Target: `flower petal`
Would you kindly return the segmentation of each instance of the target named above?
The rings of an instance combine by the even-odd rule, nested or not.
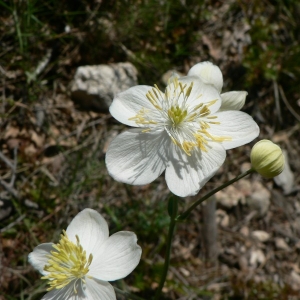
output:
[[[230,149],[249,143],[259,135],[259,128],[251,116],[243,112],[237,111],[224,111],[215,113],[218,118],[215,120],[221,124],[211,124],[209,130],[208,130],[211,135],[219,137],[230,137],[231,140],[221,142],[225,149]]]
[[[216,100],[215,103],[209,106],[211,113],[218,111],[221,105],[221,98],[219,93],[216,89],[216,88],[209,84],[205,83],[196,76],[186,76],[181,78],[177,80],[182,83],[187,85],[187,88],[193,82],[193,86],[189,97],[187,103],[190,107],[191,109],[201,103],[208,103],[212,101],[212,100]]]
[[[146,132],[142,132],[142,130],[136,129],[132,129],[117,136],[110,145],[106,154],[106,165],[109,173],[115,180],[130,184],[141,185],[150,183],[158,177],[164,170],[166,165],[165,162],[166,153],[170,140],[166,132],[162,131]]]
[[[43,243],[34,248],[33,252],[31,252],[28,256],[28,260],[31,265],[42,274],[45,275],[49,272],[44,271],[44,268],[47,263],[49,259],[47,256],[49,255],[51,250],[56,250],[51,246],[55,244],[52,243]]]
[[[72,281],[67,285],[64,287],[59,289],[55,289],[45,294],[41,300],[79,300],[83,299],[87,300],[85,293],[83,289],[83,285],[81,280],[77,280],[77,282]],[[76,288],[76,293],[74,292],[74,288]],[[93,299],[97,299],[95,298],[90,298]]]
[[[95,255],[93,259],[88,275],[96,278],[101,280],[110,281],[118,280],[118,279],[126,277],[138,264],[140,260],[142,251],[140,247],[137,243],[137,238],[134,233],[125,231],[121,231],[114,234],[106,241]]]
[[[76,235],[79,237],[80,243],[83,248],[86,252],[88,257],[90,253],[94,254],[103,243],[108,239],[109,233],[108,226],[106,220],[96,211],[92,209],[87,208],[82,211],[76,215],[69,225],[66,231],[68,236],[70,240],[76,243]]]
[[[94,300],[98,299],[105,300],[115,300],[116,298],[115,292],[111,284],[107,283],[109,282],[99,280],[95,278],[92,278],[86,277],[86,288],[85,292],[88,300],[89,299]]]
[[[165,175],[167,184],[171,192],[181,197],[196,195],[203,186],[216,172],[223,163],[227,154],[220,143],[210,142],[206,145],[207,152],[199,150],[193,151],[191,156],[187,156],[181,149],[173,147],[174,148],[172,157],[170,157],[170,164],[167,166]]]
[[[220,92],[221,92],[223,85],[223,78],[221,70],[215,65],[210,62],[206,61],[207,62],[202,62],[195,65],[189,70],[188,75],[189,76],[196,76],[200,77],[203,82],[214,85],[216,89]]]
[[[120,93],[114,98],[109,110],[112,116],[120,122],[130,126],[137,127],[136,121],[132,120],[128,119],[136,116],[141,109],[144,108],[151,110],[155,109],[146,96],[147,92],[153,88],[150,86],[143,85],[139,85],[130,88],[125,91]]]
[[[229,110],[239,110],[243,107],[245,103],[246,97],[248,93],[244,91],[231,91],[233,92],[228,92],[221,94],[222,104],[220,108],[220,111]]]

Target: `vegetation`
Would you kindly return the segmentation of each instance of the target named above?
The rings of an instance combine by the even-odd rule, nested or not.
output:
[[[114,135],[125,128],[105,113],[86,112],[75,109],[68,92],[69,84],[78,66],[131,61],[139,71],[139,83],[151,85],[156,83],[162,86],[161,76],[172,68],[184,74],[197,62],[208,60],[220,66],[224,74],[225,90],[247,90],[249,94],[244,109],[261,125],[261,138],[271,138],[275,132],[282,132],[290,139],[291,159],[295,162],[293,171],[299,175],[300,167],[298,162],[300,109],[299,99],[300,65],[300,27],[299,23],[300,3],[295,0],[257,1],[159,0],[90,0],[42,1],[0,0],[0,67],[2,92],[0,104],[0,188],[1,212],[8,211],[7,217],[0,218],[0,285],[0,299],[40,299],[47,287],[27,261],[27,256],[37,244],[57,240],[61,231],[79,211],[86,207],[94,208],[104,214],[109,224],[111,233],[122,230],[130,230],[136,233],[143,251],[142,261],[135,271],[123,281],[116,282],[116,286],[146,298],[154,294],[162,268],[168,226],[167,201],[168,191],[163,177],[146,187],[129,186],[116,182],[107,174],[104,161],[106,146]],[[256,272],[265,282],[246,277],[240,268],[222,261],[215,268],[205,261],[202,242],[199,238],[202,219],[199,210],[177,228],[171,264],[179,271],[171,270],[164,291],[165,299],[218,299],[296,299],[295,285],[289,285],[285,280],[273,281],[271,271],[265,271],[264,266]],[[214,180],[222,182],[233,174],[237,175],[241,162],[248,161],[250,146],[229,153],[230,163],[225,164],[222,170],[207,188],[212,189]],[[274,273],[284,278],[287,266],[283,264],[288,258],[281,251],[276,258],[281,264],[275,267]],[[267,219],[250,221],[251,228],[266,230],[270,226]],[[276,206],[271,211],[279,218],[271,222],[288,222],[289,216]],[[239,206],[233,213],[233,220],[240,222],[250,209]],[[292,243],[289,261],[297,258],[299,234]],[[231,244],[235,238],[221,231],[219,241]],[[179,203],[179,209],[187,208],[187,204],[194,199],[190,198]],[[295,198],[293,194],[289,199],[291,205]]]

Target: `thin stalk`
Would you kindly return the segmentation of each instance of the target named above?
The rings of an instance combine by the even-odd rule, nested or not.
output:
[[[189,215],[193,209],[194,209],[203,202],[216,193],[221,190],[235,182],[248,175],[254,172],[256,170],[250,169],[245,172],[232,179],[218,187],[214,189],[201,198],[195,202],[184,212],[178,216],[175,220],[176,221],[181,221],[186,219]]]
[[[154,300],[158,300],[159,299],[162,292],[163,287],[165,283],[170,263],[170,259],[172,243],[172,240],[176,225],[176,220],[178,209],[178,197],[174,195],[169,196],[168,207],[168,211],[170,218],[170,222],[167,240],[166,248],[166,252],[163,270],[161,275],[160,282],[155,294]]]
[[[16,30],[18,39],[19,40],[20,52],[23,53],[23,48],[24,50],[23,43],[23,39],[21,30],[20,25],[19,18],[17,12],[16,6],[14,6],[14,8],[13,12],[12,12]]]

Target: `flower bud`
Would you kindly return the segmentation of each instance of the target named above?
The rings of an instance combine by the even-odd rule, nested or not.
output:
[[[251,151],[250,158],[253,169],[261,175],[266,178],[272,178],[278,175],[283,171],[284,165],[284,157],[281,149],[279,146],[268,140],[261,140],[254,145]]]

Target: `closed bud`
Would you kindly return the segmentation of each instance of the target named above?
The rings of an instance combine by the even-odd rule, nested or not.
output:
[[[284,157],[281,149],[279,146],[268,140],[261,140],[254,145],[251,151],[251,155],[250,155],[252,167],[257,172],[261,175],[266,178],[272,178],[278,175],[283,171],[284,165]]]

